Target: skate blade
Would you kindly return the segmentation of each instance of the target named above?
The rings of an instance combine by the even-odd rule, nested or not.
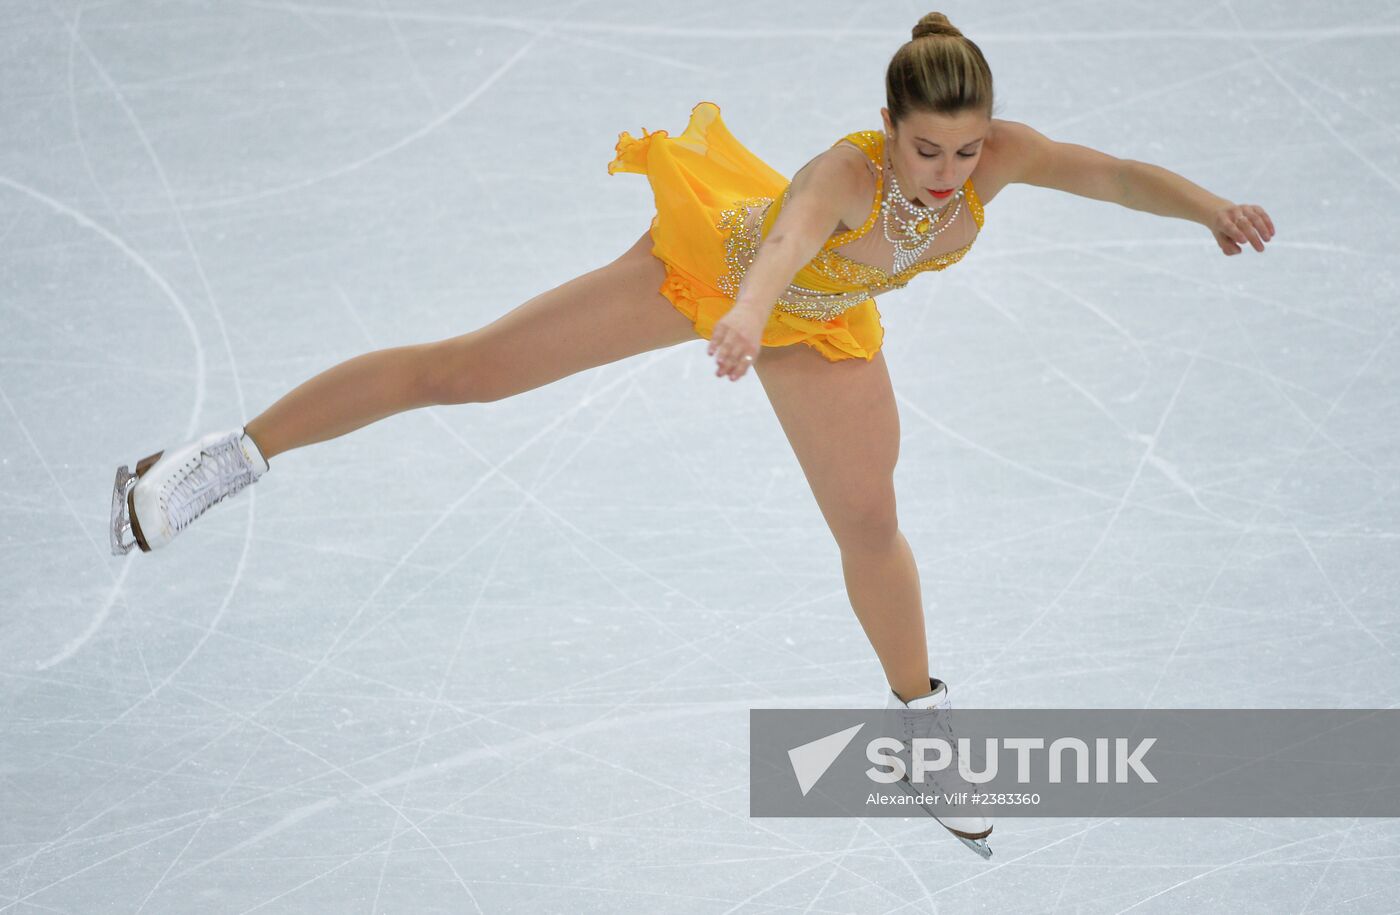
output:
[[[985,838],[983,839],[969,839],[954,833],[955,837],[965,845],[971,849],[984,859],[990,859],[992,852]]]
[[[930,808],[918,804],[918,809],[925,813],[953,836],[984,859],[990,859],[992,852],[985,836],[977,838],[969,838],[960,834],[942,822]],[[899,784],[901,788],[912,795],[917,795],[918,792],[906,778],[901,779]]]
[[[109,527],[111,549],[113,555],[125,555],[138,545],[133,534],[128,508],[128,496],[139,478],[132,474],[124,464],[117,469],[112,495],[110,529]]]

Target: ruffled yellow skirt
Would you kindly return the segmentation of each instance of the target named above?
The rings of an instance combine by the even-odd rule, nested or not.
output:
[[[744,197],[778,197],[789,181],[739,143],[722,122],[718,105],[707,101],[695,105],[684,133],[673,139],[666,130],[643,131],[640,140],[624,130],[618,137],[615,157],[608,165],[608,173],[627,172],[646,174],[656,201],[656,214],[651,223],[652,253],[666,265],[666,278],[658,291],[691,321],[699,336],[710,339],[715,323],[733,306],[733,300],[717,291],[716,283],[726,272],[725,231],[718,227],[723,211]],[[873,298],[827,321],[806,319],[775,308],[764,330],[761,343],[765,346],[784,346],[799,342],[812,346],[831,362],[856,357],[871,360],[882,344],[883,330]]]

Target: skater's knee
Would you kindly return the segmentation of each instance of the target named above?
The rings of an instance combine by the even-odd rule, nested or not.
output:
[[[899,531],[894,495],[891,487],[872,485],[844,493],[840,497],[828,500],[830,504],[824,509],[831,532],[842,550],[877,550],[887,548],[895,539]]]
[[[428,344],[429,353],[424,374],[427,396],[439,404],[489,403],[506,399],[573,373],[579,368],[555,349],[544,345],[534,348],[515,345],[497,323],[460,336]]]
[[[483,348],[474,332],[425,345],[420,380],[424,398],[429,402],[441,405],[473,403],[499,399],[499,395],[493,392],[480,355]]]

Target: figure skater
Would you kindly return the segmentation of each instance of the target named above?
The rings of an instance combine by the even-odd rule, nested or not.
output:
[[[211,507],[260,479],[278,454],[337,437],[402,411],[434,405],[495,402],[625,357],[705,337],[718,376],[735,381],[754,368],[838,546],[849,600],[884,669],[888,706],[918,729],[927,717],[906,712],[950,708],[946,684],[930,675],[916,559],[897,524],[893,475],[900,441],[896,406],[881,347],[883,332],[874,298],[926,272],[946,269],[967,254],[984,222],[984,209],[1009,182],[1030,184],[1201,223],[1227,257],[1249,245],[1262,252],[1275,227],[1260,206],[1232,203],[1164,168],[1049,139],[1024,123],[993,118],[993,75],[979,47],[935,11],[922,17],[886,68],[883,130],[859,130],[838,140],[786,180],[732,137],[713,102],[697,103],[682,134],[621,132],[609,170],[645,174],[657,207],[647,232],[618,259],[532,298],[484,327],[440,341],[373,351],[336,365],[303,383],[239,429],[218,432],[117,469],[110,532],[114,554],[162,548]],[[986,858],[991,827],[984,818],[944,816],[938,822]]]

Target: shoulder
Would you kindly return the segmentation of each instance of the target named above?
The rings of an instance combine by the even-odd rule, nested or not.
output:
[[[984,204],[990,202],[1007,184],[1023,182],[1032,164],[1050,142],[1046,137],[1024,123],[994,118],[983,146],[983,154],[972,177],[979,197]]]
[[[792,193],[803,193],[812,188],[837,205],[843,226],[862,224],[870,210],[877,183],[875,163],[862,151],[847,143],[838,143],[820,153],[795,173],[791,183]]]
[[[1115,200],[1123,159],[1086,146],[1053,140],[1022,122],[994,120],[984,154],[984,161],[979,163],[978,172],[985,163],[988,169],[985,179],[979,177],[975,185],[984,202],[1009,183],[1020,183],[1052,189],[1100,200]],[[989,193],[984,194],[984,180]]]

